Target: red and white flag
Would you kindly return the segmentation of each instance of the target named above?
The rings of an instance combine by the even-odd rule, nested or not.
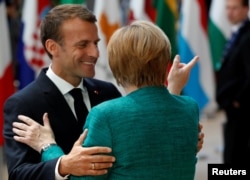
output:
[[[17,54],[19,63],[18,75],[18,79],[20,84],[19,89],[23,88],[35,79],[43,67],[48,66],[51,61],[47,55],[44,49],[40,40],[40,22],[51,8],[50,1],[48,0],[24,0],[23,4],[22,15],[22,27],[20,40]]]
[[[11,58],[11,53],[10,38],[7,20],[6,8],[5,4],[3,0],[0,0],[0,32],[1,30],[0,37],[0,111],[0,131],[2,132],[3,124],[3,108],[5,100],[12,94],[14,93],[14,81],[12,65]],[[2,146],[4,141],[3,138],[2,133],[0,135],[0,146]]]
[[[130,22],[134,20],[143,20],[155,22],[156,12],[155,8],[153,6],[153,1],[151,0],[130,0],[129,9],[129,18]]]

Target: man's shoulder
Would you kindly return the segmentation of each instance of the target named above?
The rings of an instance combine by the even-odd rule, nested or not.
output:
[[[84,78],[84,82],[90,84],[113,84],[110,82],[106,81],[94,78]]]
[[[84,85],[88,90],[89,94],[90,92],[94,92],[94,94],[103,94],[101,95],[108,94],[112,96],[110,97],[120,97],[121,95],[120,91],[118,89],[113,83],[97,79],[93,78],[84,78]]]
[[[114,84],[110,82],[98,79],[92,78],[84,78],[84,86],[88,87],[86,88],[92,88],[90,87],[95,88],[106,88],[104,87],[109,88],[116,88]]]
[[[248,19],[244,24],[240,31],[240,32],[242,35],[243,36],[249,36],[250,34],[250,22]]]
[[[49,79],[46,77],[45,73],[41,71],[41,72],[37,78],[33,81],[31,82],[21,89],[17,90],[11,97],[30,97],[34,95],[36,95],[40,93],[41,93],[41,91],[42,87],[47,88],[48,86]]]
[[[19,90],[18,90],[13,94],[9,97],[8,98],[6,101],[17,99],[19,99],[25,101],[29,99],[34,100],[34,97],[40,97],[37,94],[39,90],[39,88],[34,84],[36,83],[32,82],[23,88]]]

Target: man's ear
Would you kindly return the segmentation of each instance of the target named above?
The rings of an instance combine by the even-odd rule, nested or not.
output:
[[[45,46],[47,50],[52,56],[53,57],[58,56],[59,50],[59,44],[53,40],[52,39],[48,39],[47,41],[46,39]]]

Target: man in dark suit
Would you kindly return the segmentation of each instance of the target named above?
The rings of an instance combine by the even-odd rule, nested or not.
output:
[[[29,85],[9,98],[6,102],[4,108],[4,125],[5,151],[7,162],[9,177],[12,180],[29,180],[39,179],[50,180],[67,178],[69,174],[78,175],[100,175],[106,173],[106,169],[112,166],[115,158],[107,155],[96,155],[96,154],[108,154],[112,149],[105,147],[97,147],[83,148],[80,142],[77,151],[72,151],[71,149],[81,134],[83,125],[85,119],[77,119],[76,113],[74,109],[74,100],[70,93],[73,88],[80,88],[86,105],[89,111],[94,106],[104,101],[122,96],[113,84],[94,79],[95,72],[94,68],[99,56],[98,45],[99,38],[96,23],[96,17],[88,10],[80,5],[67,5],[60,5],[52,9],[46,16],[42,22],[41,27],[41,37],[42,43],[51,60],[51,65],[47,68],[43,69],[37,79]],[[23,143],[17,142],[14,138],[16,134],[13,131],[13,123],[20,122],[17,115],[25,115],[35,120],[40,124],[43,124],[43,115],[46,111],[49,115],[50,123],[54,133],[56,142],[61,146],[66,155],[56,159],[45,162],[41,162],[41,155],[37,152]],[[188,65],[180,64],[178,57],[174,66],[172,75],[169,76],[169,88],[171,93],[179,93],[187,80],[190,70],[196,62],[198,58],[194,58]],[[53,144],[44,144],[41,150],[45,151],[48,146]],[[16,131],[19,135],[25,132],[20,129]],[[94,162],[96,168],[92,168]],[[39,132],[39,126],[36,132]]]
[[[225,110],[225,114],[227,119],[224,125],[224,151],[223,155],[224,163],[237,164],[245,163],[249,165],[250,161],[250,149],[249,145],[250,141],[249,125],[250,117],[249,111],[250,103],[250,35],[250,24],[248,16],[249,7],[248,0],[227,0],[226,3],[227,16],[232,25],[233,35],[226,46],[221,67],[217,76],[217,91],[216,95],[217,101],[221,109]]]
[[[28,115],[42,124],[42,117],[45,112],[48,112],[51,119],[51,125],[55,133],[55,137],[60,145],[62,146],[65,153],[69,153],[74,143],[78,138],[82,132],[82,127],[84,123],[84,119],[78,120],[74,114],[74,110],[71,110],[73,101],[72,97],[69,93],[70,90],[76,87],[81,89],[88,108],[96,105],[104,101],[122,96],[116,87],[110,83],[92,79],[95,73],[94,69],[99,53],[97,45],[99,40],[95,16],[85,8],[77,5],[78,6],[63,6],[53,9],[46,17],[41,25],[41,37],[42,43],[46,51],[52,60],[49,68],[43,69],[37,79],[31,84],[8,99],[4,107],[4,132],[5,144],[4,149],[6,156],[9,175],[9,179],[27,180],[30,179],[55,179],[55,169],[58,159],[45,163],[40,163],[40,154],[36,152],[27,146],[17,142],[13,138],[12,123],[18,121],[17,116],[20,114]],[[111,167],[115,157],[107,156],[93,156],[93,154],[100,153],[107,153],[111,151],[109,148],[103,147],[89,148],[87,153],[85,148],[80,152],[85,158],[85,165],[91,166],[91,161],[103,163],[102,169],[98,169],[85,172],[87,168],[79,168],[79,174],[84,174],[96,175],[105,173],[105,169]],[[74,163],[76,165],[69,168],[75,169],[83,165],[78,157],[79,160]],[[60,171],[62,164],[58,164],[59,174],[65,176]],[[65,162],[66,166],[70,162]]]

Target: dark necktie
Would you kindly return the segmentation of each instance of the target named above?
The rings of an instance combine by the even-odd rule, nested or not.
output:
[[[229,40],[226,44],[223,54],[223,57],[225,57],[228,53],[233,45],[236,39],[238,33],[237,32],[233,32],[230,39]]]
[[[85,122],[86,117],[88,113],[88,110],[84,102],[83,101],[83,97],[82,92],[80,88],[76,88],[72,89],[69,93],[71,94],[74,99],[74,105],[75,111],[77,118],[79,126],[82,128]]]

